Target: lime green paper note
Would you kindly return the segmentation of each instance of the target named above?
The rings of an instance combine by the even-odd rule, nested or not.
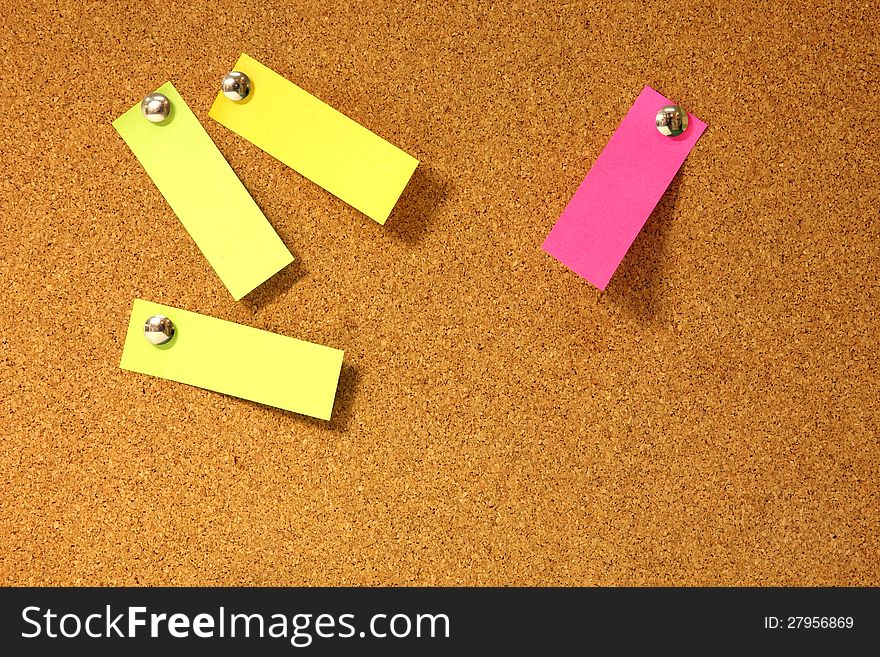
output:
[[[172,380],[326,420],[330,420],[343,359],[343,351],[210,317],[137,299],[133,303],[131,316],[120,365],[123,369]],[[157,314],[167,316],[174,324],[175,332],[170,342],[160,346],[153,345],[144,337],[143,328],[147,318]]]
[[[143,117],[138,103],[112,123],[114,127],[126,142],[235,299],[239,299],[293,261],[292,256],[202,126],[171,83],[167,82],[157,90],[171,101],[171,113],[163,123],[153,124]]]
[[[245,73],[251,79],[251,93],[242,101],[236,102],[219,93],[209,113],[211,117],[379,223],[384,224],[418,164],[417,160],[250,57],[242,53],[233,70]]]

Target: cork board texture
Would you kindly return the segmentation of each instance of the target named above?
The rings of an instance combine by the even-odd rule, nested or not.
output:
[[[13,2],[4,4],[0,272],[4,313],[0,391],[0,583],[11,585],[658,585],[880,585],[878,314],[878,9],[876,3],[570,3],[226,2]],[[262,287],[235,303],[116,131],[112,120],[166,80],[172,80],[297,260]],[[118,369],[129,310],[135,296],[346,350],[333,419],[325,422]],[[384,228],[208,118],[219,80],[244,51],[422,161]],[[644,84],[675,100],[710,124],[603,294],[541,251],[541,243]]]

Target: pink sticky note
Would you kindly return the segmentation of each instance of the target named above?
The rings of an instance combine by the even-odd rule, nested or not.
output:
[[[663,107],[674,103],[646,85],[598,158],[544,242],[543,249],[563,264],[598,288],[604,290],[614,272],[694,145],[707,127],[703,121],[688,112],[689,123],[685,132],[677,137],[664,136],[655,127],[655,115]]]

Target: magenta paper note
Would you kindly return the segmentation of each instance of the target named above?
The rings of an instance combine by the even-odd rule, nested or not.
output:
[[[677,137],[664,136],[656,129],[655,117],[660,108],[674,103],[646,85],[598,158],[544,242],[543,249],[563,264],[601,290],[605,289],[611,277],[692,148],[707,127],[705,123],[688,112],[689,123],[685,132]]]

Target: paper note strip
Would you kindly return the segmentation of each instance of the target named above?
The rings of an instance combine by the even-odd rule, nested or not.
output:
[[[330,419],[343,359],[343,351],[206,316],[138,299],[134,301],[120,366],[123,369],[172,380],[326,420]],[[175,331],[172,341],[157,347],[146,340],[143,331],[145,321],[154,314],[164,315],[174,323]]]
[[[209,113],[211,117],[376,221],[384,224],[418,164],[417,160],[250,57],[242,53],[233,69],[244,73],[251,79],[251,93],[242,101],[233,101],[219,93]]]
[[[706,128],[706,124],[689,113],[689,123],[685,132],[676,138],[661,135],[655,125],[656,112],[672,102],[646,85],[578,189],[544,242],[543,249],[566,266],[598,288],[603,290],[690,151]]]
[[[171,114],[160,124],[151,123],[143,117],[138,103],[112,123],[115,128],[126,142],[235,299],[239,299],[294,260],[292,256],[202,126],[173,86],[169,81],[157,90],[171,101]],[[169,254],[169,267],[173,267],[173,254]]]

